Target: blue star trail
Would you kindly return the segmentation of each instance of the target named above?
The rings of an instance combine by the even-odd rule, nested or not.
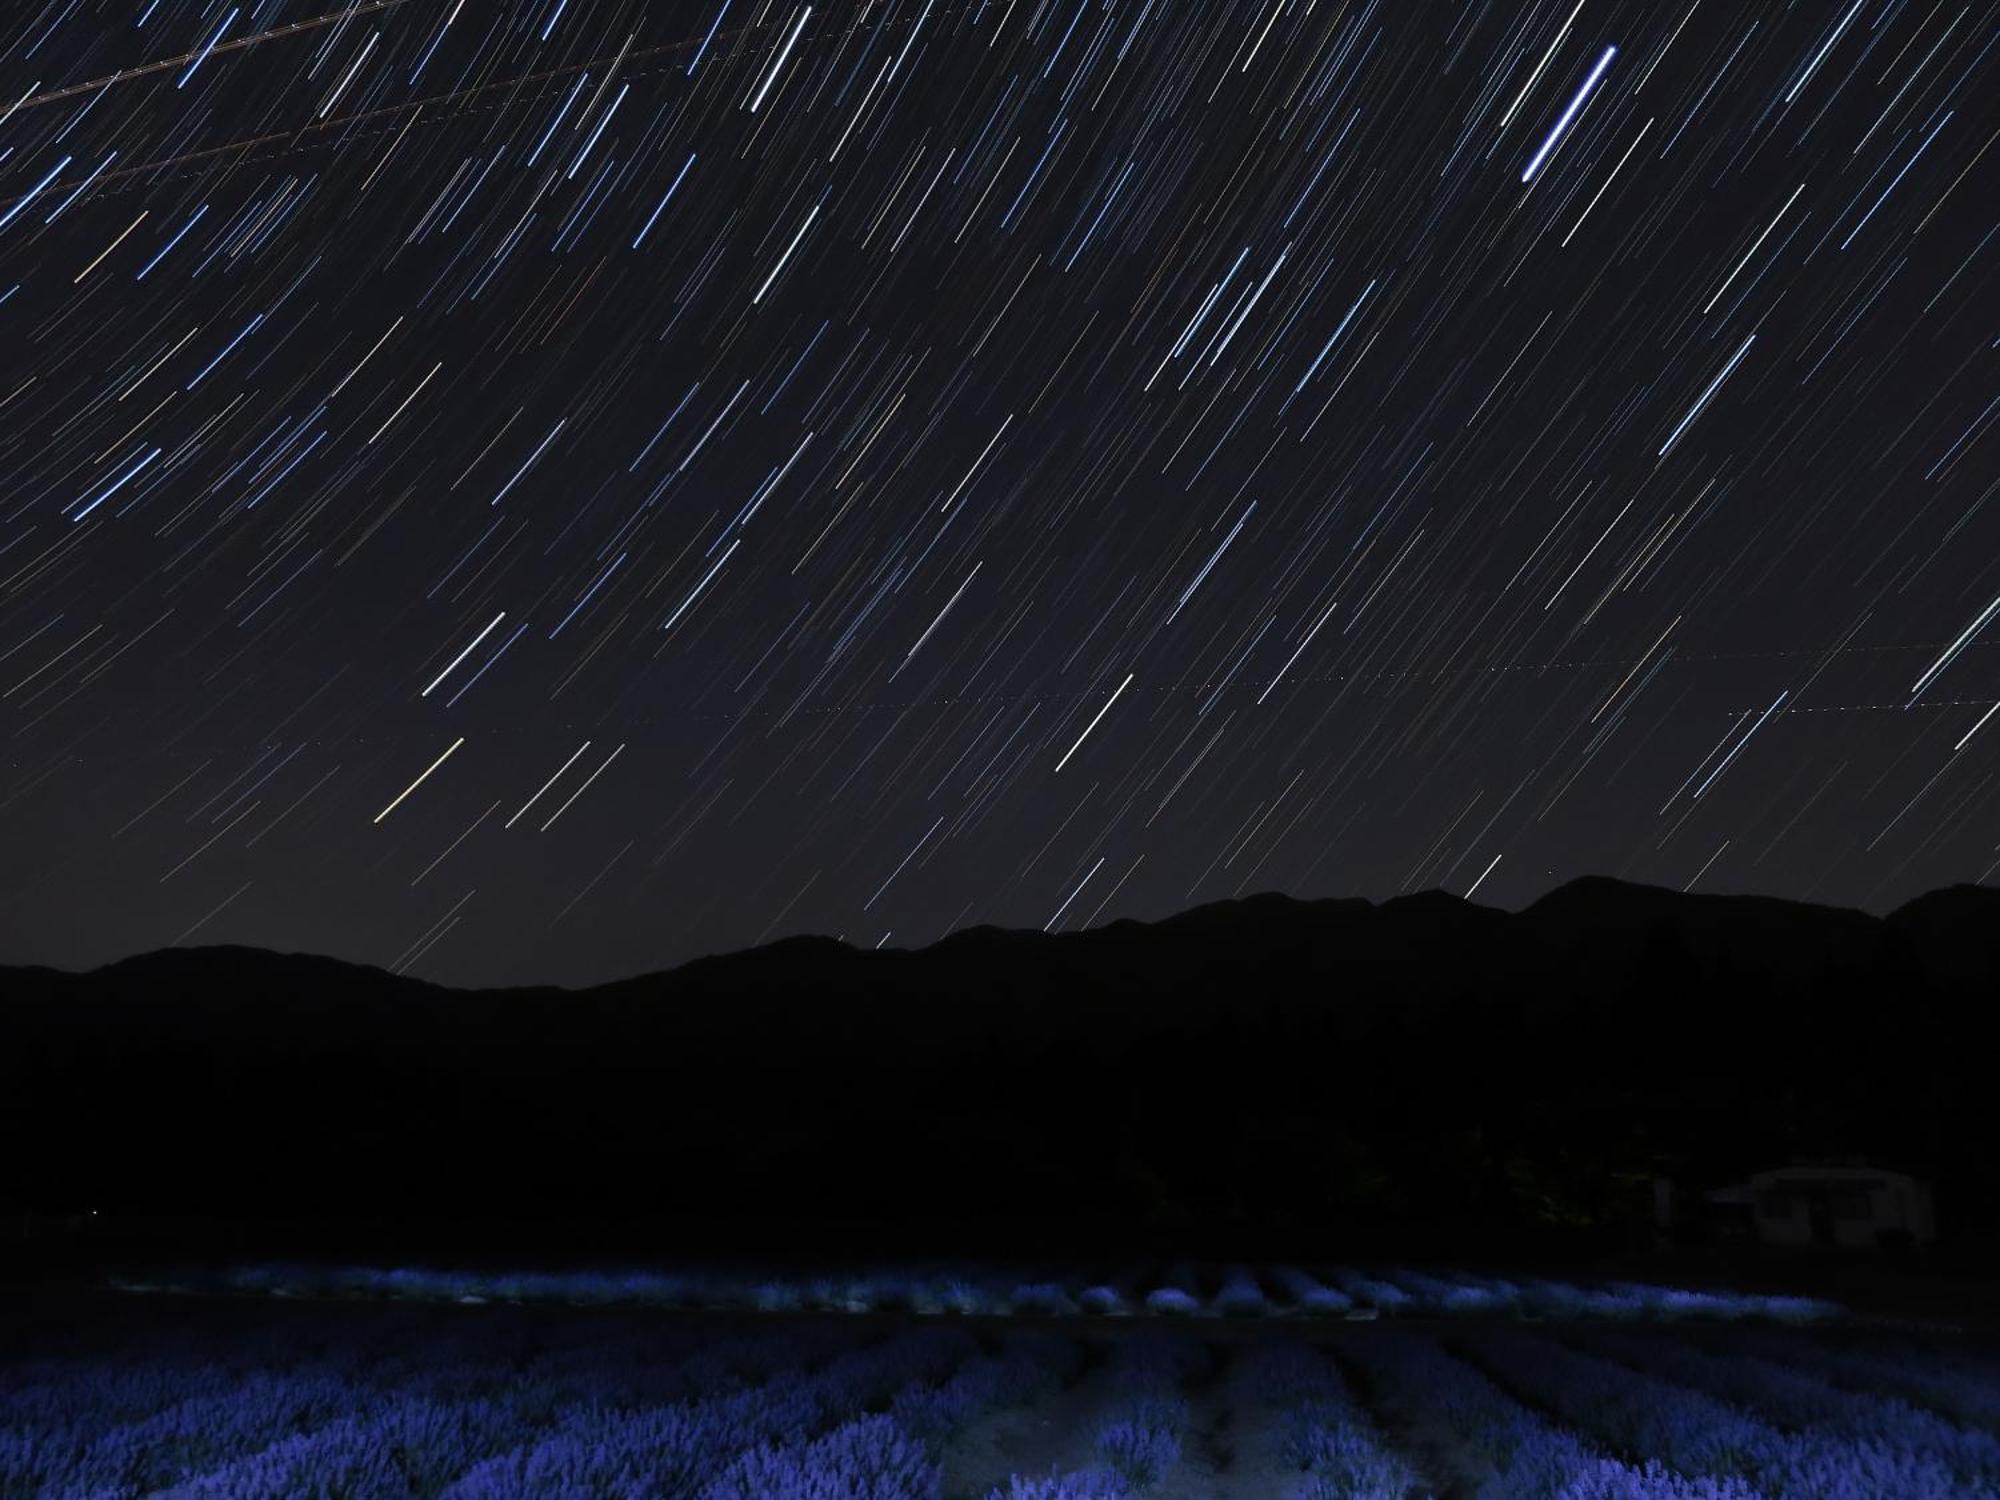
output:
[[[644,3],[610,0],[35,4],[0,30],[0,448],[9,482],[0,509],[0,958],[84,966],[179,939],[325,951],[459,983],[598,980],[799,931],[914,945],[973,922],[1066,929],[1262,890],[1383,897],[1433,886],[1514,906],[1579,873],[1885,907],[2000,864],[2000,624],[2000,27],[1977,6],[1865,0],[1842,6],[1173,0]]]

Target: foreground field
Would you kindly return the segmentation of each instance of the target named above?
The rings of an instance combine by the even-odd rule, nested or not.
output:
[[[0,1365],[0,1497],[452,1500],[1112,1500],[1116,1497],[1412,1500],[1419,1496],[1674,1500],[2000,1496],[2000,1362],[1932,1341],[1832,1325],[1327,1321],[1316,1324],[950,1324],[913,1318],[668,1316],[647,1311],[128,1298],[15,1311],[0,1333],[16,1352]]]

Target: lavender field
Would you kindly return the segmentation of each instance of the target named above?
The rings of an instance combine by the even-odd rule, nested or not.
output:
[[[239,1296],[101,1297],[7,1312],[0,1362],[0,1497],[368,1500],[1110,1500],[1200,1497],[1537,1500],[1859,1500],[2000,1496],[2000,1359],[1935,1334],[1682,1305],[1628,1291],[1619,1317],[1578,1289],[1570,1316],[1544,1316],[1449,1293],[1477,1281],[1394,1271],[1347,1289],[1336,1271],[1162,1268],[1116,1293],[1130,1318],[1090,1317],[1084,1293],[1056,1276],[1014,1287],[1035,1317],[922,1317],[910,1311],[668,1311],[646,1306],[461,1305],[414,1296],[333,1301]],[[1191,1307],[1145,1310],[1178,1274]],[[802,1304],[854,1290],[831,1278],[798,1292]],[[1359,1291],[1377,1316],[1351,1318]]]
[[[1351,1266],[1144,1264],[1102,1266],[949,1262],[812,1268],[728,1265],[663,1268],[641,1266],[562,1271],[272,1263],[115,1277],[111,1285],[126,1292],[567,1305],[790,1314],[802,1312],[1020,1318],[1132,1317],[1339,1318],[1364,1321],[1383,1316],[1645,1321],[1688,1319],[1815,1322],[1840,1316],[1839,1306],[1821,1299],[1610,1280],[1594,1282]]]

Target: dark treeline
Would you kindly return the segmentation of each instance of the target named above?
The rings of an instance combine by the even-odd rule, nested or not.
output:
[[[332,961],[228,948],[162,951],[79,976],[34,968],[0,972],[0,1206],[228,1223],[246,1241],[264,1224],[445,1241],[510,1235],[591,1246],[1068,1253],[1161,1244],[1233,1255],[1414,1247],[1463,1256],[1514,1243],[1630,1243],[1645,1220],[1650,1173],[1712,1183],[1799,1157],[1853,1156],[1914,1169],[1935,1181],[1943,1233],[1982,1236],[2000,1227],[1992,1010],[2000,988],[2000,892],[1941,890],[1885,917],[1758,898],[1693,897],[1593,878],[1566,886],[1515,915],[1434,893],[1377,904],[1262,897],[1066,936],[973,929],[918,952],[861,952],[827,939],[797,939],[591,990],[451,991]]]

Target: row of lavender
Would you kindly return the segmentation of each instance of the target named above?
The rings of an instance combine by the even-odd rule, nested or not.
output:
[[[412,1307],[263,1308],[240,1304],[144,1304],[180,1310],[163,1319],[129,1303],[123,1318],[100,1316],[0,1367],[0,1496],[8,1500],[248,1500],[299,1496],[434,1500],[523,1500],[531,1495],[640,1500],[939,1500],[955,1442],[981,1417],[1041,1401],[1041,1413],[1088,1410],[1090,1462],[1057,1473],[984,1475],[975,1490],[996,1500],[1127,1500],[1202,1479],[1197,1414],[1231,1364],[1282,1454],[1270,1493],[1292,1500],[1400,1500],[1444,1490],[1495,1500],[1851,1500],[1885,1495],[2000,1500],[2000,1364],[1919,1345],[1746,1326],[1675,1332],[1575,1326],[1557,1335],[1468,1326],[1458,1334],[1364,1327],[1318,1347],[1283,1341],[1205,1343],[1191,1330],[1139,1329],[1092,1346],[1045,1331],[862,1325],[836,1319],[725,1327],[592,1315]],[[1083,1379],[1099,1399],[1076,1409],[1058,1404]]]
[[[1656,1320],[1681,1318],[1802,1322],[1833,1317],[1840,1309],[1819,1299],[1677,1288],[1626,1282],[1596,1284],[1390,1269],[1368,1272],[1350,1267],[1232,1266],[1210,1269],[1184,1264],[1127,1267],[1096,1273],[1084,1268],[932,1265],[801,1273],[723,1267],[526,1272],[410,1267],[258,1265],[227,1271],[119,1281],[127,1291],[218,1291],[303,1297],[384,1297],[465,1302],[539,1302],[767,1312],[905,1312],[919,1315],[1329,1317],[1466,1315],[1558,1319]]]
[[[1270,1343],[1244,1352],[1262,1400],[1281,1424],[1286,1500],[1399,1500],[1445,1492],[1489,1500],[1996,1500],[2000,1495],[2000,1366],[1911,1347],[1845,1352],[1771,1334],[1742,1351],[1708,1352],[1660,1336],[1578,1333],[1559,1338],[1485,1332],[1450,1340],[1383,1329],[1355,1333],[1332,1347]],[[1206,1364],[1198,1345],[1133,1345],[1122,1358],[1125,1394],[1094,1434],[1098,1462],[1066,1472],[1015,1477],[990,1500],[1135,1500],[1172,1483],[1188,1465],[1186,1385]]]
[[[1031,1400],[1075,1377],[1083,1352],[1074,1341],[1024,1329],[984,1345],[965,1329],[928,1326],[872,1337],[851,1325],[802,1324],[737,1333],[494,1320],[409,1324],[409,1312],[312,1309],[231,1333],[188,1320],[163,1329],[130,1324],[122,1337],[87,1330],[76,1349],[0,1365],[0,1496],[12,1500],[273,1500],[277,1497],[379,1497],[383,1500],[516,1500],[552,1496],[762,1500],[827,1493],[906,1500],[938,1494],[939,1454],[957,1431],[986,1411]]]
[[[1091,1434],[1097,1462],[1080,1469],[1038,1477],[1013,1476],[1004,1491],[995,1490],[990,1500],[1132,1500],[1158,1488],[1184,1465],[1191,1414],[1184,1391],[1213,1374],[1213,1352],[1186,1336],[1157,1336],[1130,1341],[1114,1351],[1109,1365],[1116,1393]],[[1290,1500],[1395,1500],[1425,1490],[1419,1472],[1403,1459],[1353,1400],[1331,1361],[1323,1352],[1295,1344],[1265,1344],[1243,1351],[1259,1406],[1281,1426],[1280,1452]]]

